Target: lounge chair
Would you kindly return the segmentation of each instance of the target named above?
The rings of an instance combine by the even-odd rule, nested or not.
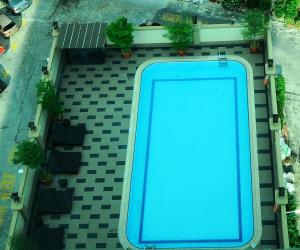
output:
[[[44,214],[67,214],[71,212],[72,206],[73,195],[74,189],[70,188],[67,188],[67,189],[63,191],[58,191],[54,189],[56,188],[41,188],[38,195],[37,208],[37,213],[41,215]]]
[[[79,152],[62,152],[55,149],[53,149],[50,153],[48,162],[47,163],[47,168],[54,174],[77,174],[79,171],[81,159],[81,153]]]
[[[30,238],[34,244],[34,250],[59,250],[63,248],[64,229],[62,228],[49,228],[42,226],[43,227],[30,226],[28,229],[27,234],[28,238]]]
[[[85,125],[86,124],[73,125],[59,124],[55,124],[51,140],[51,144],[54,146],[60,146],[58,145],[67,146],[81,146],[83,143],[86,130]]]

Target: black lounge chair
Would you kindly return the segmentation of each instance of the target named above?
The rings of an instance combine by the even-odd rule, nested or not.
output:
[[[78,174],[80,166],[81,158],[81,153],[79,152],[63,152],[53,149],[50,153],[49,159],[47,163],[47,168],[54,174]]]
[[[38,196],[37,207],[37,213],[41,215],[44,214],[67,214],[71,212],[72,206],[73,195],[74,189],[70,188],[65,189],[67,190],[61,191],[56,191],[55,188],[42,188],[39,192]]]
[[[29,239],[30,238],[34,244],[34,250],[59,250],[63,248],[64,229],[62,228],[49,228],[42,226],[43,227],[29,226],[27,234]]]
[[[59,123],[54,125],[54,129],[51,140],[51,144],[54,146],[60,146],[58,145],[65,146],[81,146],[83,143],[86,130],[85,125],[85,124],[72,125],[62,124]]]

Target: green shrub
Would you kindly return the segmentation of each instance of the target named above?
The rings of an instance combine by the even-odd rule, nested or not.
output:
[[[184,50],[193,40],[193,27],[191,23],[187,21],[183,21],[185,22],[178,22],[171,25],[166,26],[168,33],[166,36],[168,38],[172,41],[173,47],[178,50]]]
[[[288,193],[288,205],[287,203],[286,209],[288,212],[293,211],[295,211],[297,207],[296,201],[296,197],[294,193]]]
[[[287,18],[284,20],[284,24],[287,25],[294,25],[295,24],[295,20],[292,18]]]
[[[284,16],[285,8],[284,2],[279,0],[280,1],[275,1],[274,4],[274,11],[276,16],[280,18]]]
[[[37,168],[41,163],[43,159],[43,149],[39,143],[31,141],[23,141],[22,143],[17,145],[17,149],[15,153],[14,152],[13,160],[12,160],[14,164],[18,164],[21,163],[31,168]]]
[[[294,19],[297,17],[298,13],[297,9],[298,5],[298,0],[286,0],[285,8],[284,12],[285,18],[289,18]]]
[[[127,22],[127,18],[123,17],[119,17],[116,21],[112,22],[108,25],[106,30],[106,34],[111,41],[119,48],[121,49],[123,53],[128,53],[133,43],[133,26],[132,24]]]
[[[37,95],[38,103],[42,105],[42,107],[48,111],[50,115],[55,116],[57,116],[63,113],[63,108],[55,89],[54,85],[49,81],[45,81],[41,80],[37,85]]]
[[[288,197],[288,203],[286,208],[287,210],[287,212],[291,212],[293,213],[288,213],[287,216],[288,231],[290,247],[295,248],[299,248],[300,246],[300,240],[299,231],[297,227],[297,217],[295,213],[292,211],[295,211],[297,206],[296,202],[296,198],[295,194],[290,194],[289,192]]]
[[[250,46],[256,48],[254,47],[258,47],[258,45],[256,39],[265,32],[266,24],[266,20],[264,15],[262,11],[260,10],[251,10],[246,13],[246,14],[244,18],[244,28],[242,31],[243,37],[249,40],[250,40]]]
[[[11,237],[10,242],[11,250],[30,250],[35,249],[33,242],[29,238],[24,235],[20,233],[16,234],[15,234]]]
[[[281,120],[281,125],[283,126],[285,122],[284,110],[285,100],[285,80],[283,76],[277,76],[275,79],[276,90],[277,104],[278,114]]]
[[[221,3],[223,7],[223,8],[231,10],[233,10],[239,7],[243,7],[245,4],[245,0],[224,0],[222,1],[221,2]]]

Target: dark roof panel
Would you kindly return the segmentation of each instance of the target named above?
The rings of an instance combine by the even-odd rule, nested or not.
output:
[[[77,48],[103,48],[105,44],[105,32],[107,25],[106,23],[95,23],[81,24],[77,23],[65,24],[65,23],[60,25],[59,38],[58,36],[57,48],[67,49],[68,48],[72,49]]]

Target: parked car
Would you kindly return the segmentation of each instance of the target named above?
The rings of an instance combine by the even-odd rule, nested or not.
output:
[[[4,14],[0,14],[0,33],[2,33],[5,37],[9,37],[13,34],[19,30],[19,29],[15,22],[13,21],[5,15]]]
[[[6,89],[7,85],[0,79],[0,93]]]
[[[30,6],[30,4],[28,0],[2,0],[3,2],[13,13],[18,14],[25,10],[26,9]]]

